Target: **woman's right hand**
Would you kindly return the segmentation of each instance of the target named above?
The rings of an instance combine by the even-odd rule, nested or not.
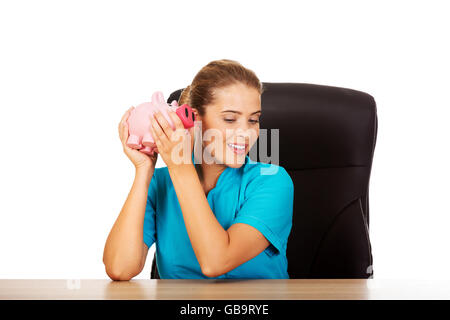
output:
[[[134,165],[136,169],[141,168],[154,169],[157,159],[158,155],[155,151],[153,155],[148,155],[135,149],[128,147],[126,143],[128,139],[129,135],[127,120],[131,112],[134,107],[131,107],[126,111],[121,120],[119,124],[119,136],[122,143],[123,148],[124,152]]]

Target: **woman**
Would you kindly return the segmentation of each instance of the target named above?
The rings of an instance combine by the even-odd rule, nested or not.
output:
[[[135,179],[127,199],[106,241],[103,260],[107,274],[112,280],[129,280],[141,272],[144,266],[149,247],[156,242],[156,261],[161,279],[252,278],[288,278],[286,253],[287,241],[292,225],[293,199],[293,183],[288,173],[280,166],[251,161],[247,154],[259,136],[259,118],[261,114],[261,103],[262,85],[255,73],[233,60],[222,59],[210,62],[197,73],[192,82],[182,93],[179,104],[188,103],[194,112],[197,126],[190,129],[190,135],[176,135],[184,126],[174,113],[169,113],[177,129],[172,129],[162,115],[156,114],[152,120],[151,129],[157,148],[167,167],[154,169],[158,154],[150,156],[127,147],[128,130],[126,123],[131,107],[124,115],[119,125],[119,132],[124,151],[135,167]],[[196,143],[194,153],[191,135],[197,141],[200,131],[203,137],[202,143]],[[275,167],[270,175],[262,171]],[[180,150],[180,143],[188,147]]]

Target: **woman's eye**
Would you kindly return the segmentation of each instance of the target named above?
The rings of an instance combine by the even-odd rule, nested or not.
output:
[[[231,123],[235,121],[235,119],[225,119],[223,120],[229,123]],[[249,120],[250,123],[254,124],[259,122],[259,120]]]

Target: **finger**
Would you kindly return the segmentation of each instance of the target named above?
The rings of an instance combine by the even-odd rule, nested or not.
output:
[[[119,134],[122,140],[121,133],[122,135],[123,126],[126,122],[127,121],[130,114],[131,109],[134,108],[133,106],[129,108],[123,115],[120,122],[119,121],[118,131],[119,129]]]
[[[163,118],[163,116],[161,114],[159,117],[155,114],[152,118],[151,116],[151,123],[153,127],[153,128],[161,141],[164,142],[170,141],[169,140],[169,138],[164,130],[161,126],[160,122],[158,122],[157,118]],[[168,126],[167,122],[166,120],[166,123]],[[171,127],[170,130],[172,131]]]
[[[126,118],[123,120],[127,121],[131,114],[134,108],[133,106],[131,107],[130,108],[126,113]]]
[[[118,128],[118,130],[120,141],[122,141],[122,130],[123,132],[122,128],[123,124],[122,126],[122,122],[120,122]]]
[[[163,131],[156,119],[152,119],[152,127],[161,145],[161,148],[168,145],[169,143],[169,141],[166,135]],[[158,149],[160,149],[159,147]]]
[[[151,116],[150,122],[151,120],[151,124],[150,128],[153,138],[154,141],[158,149],[158,150],[162,150],[161,141],[159,136],[154,127],[153,122],[155,122],[155,121]]]
[[[192,127],[188,130],[189,132],[189,136],[191,143],[191,150],[194,145],[194,139],[196,132],[196,127],[194,127],[196,126]]]
[[[162,114],[159,110],[158,112],[154,114],[154,117],[159,125],[162,131],[169,141],[171,138],[171,134],[172,136],[173,131],[167,120]]]
[[[121,122],[127,119],[131,110],[133,107],[133,106],[129,108],[123,115],[121,119]]]
[[[169,115],[171,118],[175,126],[175,130],[180,129],[184,129],[184,126],[181,120],[177,114],[175,113],[177,112],[169,111]]]
[[[126,143],[128,138],[129,133],[128,130],[128,126],[125,122],[122,126],[122,143],[124,147],[127,147]]]
[[[201,128],[200,128],[198,123],[196,122],[194,122],[194,126],[189,129],[193,131],[190,131],[192,141],[191,139],[191,141],[193,145],[194,146],[196,142],[199,143],[197,142],[201,141]],[[197,139],[199,140],[196,141],[196,139]]]
[[[123,130],[124,124],[122,120],[119,124],[118,128],[119,136],[122,143],[123,141],[123,134],[124,136]]]

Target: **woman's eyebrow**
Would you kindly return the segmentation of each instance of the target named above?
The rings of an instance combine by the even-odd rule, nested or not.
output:
[[[220,113],[230,112],[240,114],[242,114],[242,112],[234,110],[225,110]],[[261,110],[257,110],[259,111],[256,111],[250,114],[252,115],[257,113],[261,113]]]

